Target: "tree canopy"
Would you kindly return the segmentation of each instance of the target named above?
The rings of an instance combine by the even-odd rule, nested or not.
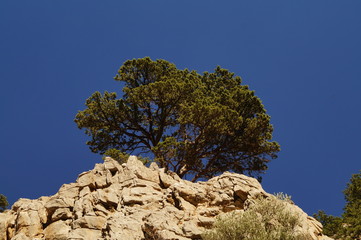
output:
[[[345,235],[352,239],[361,239],[361,171],[357,174],[353,174],[344,192],[345,196],[346,204],[343,215],[344,222],[347,227],[345,230]]]
[[[104,154],[108,149],[117,149],[124,153],[152,154],[160,166],[173,171],[181,177],[191,173],[194,181],[200,178],[206,179],[228,170],[253,176],[260,176],[267,168],[267,163],[275,157],[280,148],[278,143],[272,140],[273,127],[270,123],[270,117],[267,113],[261,101],[247,85],[242,85],[241,78],[218,66],[212,73],[206,72],[200,74],[195,71],[183,70],[179,69],[173,64],[164,60],[158,60],[154,61],[147,57],[140,59],[127,60],[119,69],[115,79],[123,84],[122,93],[119,98],[115,92],[95,92],[86,101],[86,109],[77,113],[75,121],[80,129],[85,129],[85,133],[92,138],[87,142],[92,152]]]
[[[344,240],[353,239],[361,239],[361,175],[361,171],[357,174],[353,174],[344,192],[345,195],[346,205],[344,208],[344,212],[341,217],[339,217],[328,215],[323,211],[319,211],[315,216],[323,225],[325,234],[326,234],[337,239],[346,239]]]

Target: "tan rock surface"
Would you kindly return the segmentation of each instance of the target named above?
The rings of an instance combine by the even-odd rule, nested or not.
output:
[[[94,239],[105,240],[148,240],[152,239],[167,240],[180,240],[201,239],[200,234],[207,228],[211,227],[216,217],[220,214],[236,210],[246,210],[248,203],[258,196],[267,197],[273,197],[264,191],[256,179],[242,175],[227,172],[206,182],[194,183],[181,179],[173,173],[166,173],[154,163],[148,168],[139,161],[132,155],[126,164],[121,164],[110,158],[106,158],[103,164],[96,164],[94,169],[80,174],[75,183],[64,184],[55,195],[48,197],[42,197],[36,200],[20,199],[13,205],[11,210],[0,214],[0,240],[60,240],[65,239],[82,240]],[[330,239],[322,235],[322,225],[293,204],[289,204],[290,211],[298,212],[302,219],[302,225],[298,230],[307,235],[309,239]]]
[[[64,240],[67,240],[71,227],[65,222],[60,220],[52,223],[45,228],[44,233],[44,239]]]

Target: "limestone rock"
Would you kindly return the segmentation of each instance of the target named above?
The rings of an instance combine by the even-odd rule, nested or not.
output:
[[[15,240],[31,240],[31,238],[30,238],[26,235],[23,233],[21,232],[19,233],[15,236],[12,238],[10,239]]]
[[[158,184],[160,183],[159,179],[159,175],[158,171],[148,168],[140,161],[134,156],[130,156],[128,161],[127,164],[127,168],[132,171],[135,175],[141,179],[142,179],[157,183]]]
[[[57,208],[53,214],[51,218],[52,221],[54,222],[58,220],[64,220],[72,218],[72,213],[69,208]]]
[[[81,228],[92,229],[101,230],[103,227],[106,221],[107,220],[103,217],[99,216],[85,216],[83,217],[78,219],[74,221],[72,225],[73,229]]]
[[[6,239],[7,235],[7,229],[10,224],[11,220],[11,217],[14,217],[5,213],[0,213],[0,239],[3,240],[1,239]]]
[[[65,222],[60,220],[52,223],[44,229],[44,239],[60,240],[67,240],[69,235],[70,230],[71,230],[70,226],[65,223]]]
[[[31,210],[29,211],[25,211],[19,212],[19,213],[16,220],[16,231],[25,233],[28,237],[34,237],[40,235],[42,232],[42,225],[37,211]]]
[[[134,219],[132,215],[125,216],[124,213],[118,212],[116,212],[108,219],[106,225],[105,229],[107,229],[106,234],[106,238],[104,239],[116,239],[133,240],[131,239],[137,240],[141,240],[145,238],[144,233],[142,229],[142,222],[135,218]]]
[[[259,182],[253,178],[238,174],[226,172],[205,182],[194,183],[181,179],[175,174],[161,169],[154,163],[148,168],[139,161],[132,155],[125,164],[120,164],[109,157],[105,158],[104,163],[95,165],[94,169],[80,174],[75,183],[64,184],[55,195],[48,197],[42,197],[36,200],[20,199],[13,205],[11,210],[0,214],[0,240],[86,240],[90,239],[107,240],[144,240],[148,239],[171,240],[183,240],[200,239],[201,234],[206,228],[210,228],[218,215],[232,211],[247,211],[247,207],[256,197],[273,197],[265,192]],[[298,230],[306,235],[308,239],[331,240],[322,234],[322,225],[295,205],[287,204],[288,209],[299,214],[302,224]]]
[[[90,171],[86,172],[82,172],[84,173],[80,174],[77,180],[78,186],[81,188],[88,186],[91,188],[95,188],[95,176],[94,172]]]
[[[59,190],[58,194],[66,198],[74,199],[79,196],[79,188],[78,184],[74,183],[70,183],[72,184],[63,184]]]
[[[76,229],[71,231],[68,236],[67,240],[83,240],[98,239],[102,239],[101,236],[102,236],[101,231],[92,229],[82,228],[78,228]]]
[[[74,204],[75,200],[73,198],[69,198],[61,196],[55,196],[49,200],[45,205],[45,208],[49,211],[54,210],[58,208],[70,208],[74,206]]]

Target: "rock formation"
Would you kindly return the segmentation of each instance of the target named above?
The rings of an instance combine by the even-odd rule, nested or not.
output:
[[[42,197],[36,200],[20,199],[13,205],[12,209],[0,214],[0,240],[38,240],[42,239],[51,240],[90,240],[94,239],[111,240],[149,240],[153,239],[166,240],[180,240],[201,239],[200,234],[215,221],[215,217],[223,213],[243,209],[246,203],[258,196],[265,197],[270,197],[256,179],[242,175],[227,172],[208,181],[194,183],[180,179],[176,174],[166,173],[153,162],[148,169],[136,157],[131,156],[126,163],[121,164],[110,158],[106,158],[103,164],[96,164],[93,170],[80,174],[75,183],[64,184],[55,195],[48,197]],[[322,235],[322,225],[295,205],[289,204],[293,211],[298,212],[303,221],[300,229],[311,239],[330,239]]]

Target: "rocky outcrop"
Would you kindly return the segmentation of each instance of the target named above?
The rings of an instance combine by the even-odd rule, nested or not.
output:
[[[246,176],[227,172],[208,181],[194,183],[181,179],[173,173],[166,173],[154,163],[147,169],[136,157],[131,156],[127,162],[121,165],[110,158],[106,158],[103,164],[96,164],[93,170],[80,174],[76,182],[63,185],[55,195],[48,197],[42,197],[36,200],[20,199],[13,205],[11,210],[0,214],[0,240],[27,240],[36,239],[57,240],[104,239],[139,240],[144,239],[177,240],[201,239],[200,235],[205,229],[210,227],[218,215],[227,212],[244,209],[246,204],[256,197],[272,197],[265,192],[257,180]],[[327,239],[322,234],[322,225],[295,205],[289,204],[289,208],[299,214],[302,221],[301,230],[311,239]]]

